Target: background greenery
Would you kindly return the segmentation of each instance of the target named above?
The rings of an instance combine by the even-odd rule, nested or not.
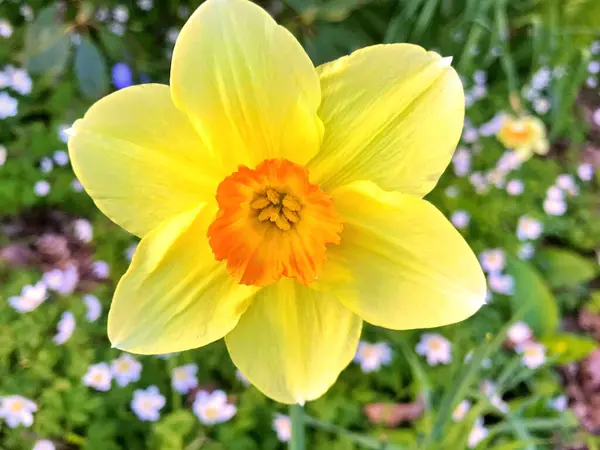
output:
[[[476,416],[484,415],[490,433],[478,448],[509,449],[543,449],[578,444],[600,449],[600,441],[585,432],[571,411],[557,412],[547,402],[566,391],[558,365],[580,361],[597,345],[568,323],[583,308],[596,313],[600,311],[597,252],[600,247],[598,178],[579,185],[579,194],[568,199],[568,210],[563,216],[547,216],[542,206],[547,190],[562,173],[573,174],[595,145],[600,124],[590,131],[589,113],[599,106],[598,92],[590,87],[588,64],[595,59],[591,47],[600,36],[600,2],[592,0],[277,0],[259,2],[298,37],[316,65],[372,44],[412,41],[453,59],[469,93],[477,70],[487,75],[486,92],[467,111],[473,129],[512,107],[533,110],[525,95],[535,73],[545,67],[556,73],[540,95],[551,103],[543,117],[554,145],[548,157],[534,157],[511,174],[526,185],[518,199],[495,187],[477,193],[468,177],[458,177],[449,169],[429,199],[447,215],[462,209],[471,215],[470,225],[461,231],[477,253],[490,248],[504,248],[515,284],[513,296],[495,295],[490,304],[468,322],[438,330],[453,342],[453,363],[431,368],[414,351],[420,332],[393,332],[366,326],[363,340],[389,342],[394,352],[391,365],[366,375],[353,363],[326,396],[305,406],[310,425],[308,449],[409,448],[464,449]],[[136,2],[0,0],[0,15],[15,27],[11,37],[0,38],[0,71],[10,64],[26,68],[33,80],[33,92],[18,96],[18,115],[0,120],[0,143],[8,149],[7,161],[0,169],[0,213],[4,227],[0,246],[18,243],[32,249],[45,232],[69,235],[69,223],[76,217],[88,218],[94,225],[94,242],[81,249],[82,258],[107,261],[111,269],[108,282],[91,278],[72,295],[53,298],[31,313],[20,314],[6,300],[40,279],[43,263],[19,267],[13,258],[0,259],[0,395],[21,394],[40,405],[32,427],[11,429],[0,423],[0,449],[30,449],[38,438],[51,438],[62,449],[283,449],[272,428],[273,414],[284,409],[238,380],[222,342],[164,359],[143,356],[142,380],[126,387],[98,393],[80,382],[89,365],[118,357],[106,338],[106,317],[114,284],[127,267],[126,249],[136,241],[100,214],[86,194],[73,189],[74,176],[68,165],[42,174],[39,163],[58,149],[67,149],[59,131],[84,113],[94,100],[112,91],[111,66],[120,62],[130,66],[135,83],[149,80],[167,83],[173,38],[199,1],[154,0],[153,8],[144,12]],[[201,385],[221,388],[234,397],[239,413],[229,422],[211,427],[202,425],[191,412],[190,400],[172,391],[169,372],[174,366],[196,361]],[[502,348],[507,324],[523,318],[549,349],[548,363],[535,371],[521,367],[513,351]],[[362,407],[373,402],[398,403],[413,402],[419,397],[425,405],[424,414],[392,429],[369,420]],[[158,423],[141,422],[129,408],[133,390],[155,384],[168,399]],[[544,234],[531,261],[520,260],[517,255],[521,243],[515,233],[518,220],[524,213],[544,222]],[[479,136],[475,142],[462,142],[473,151],[472,170],[485,173],[493,168],[505,150],[494,137]],[[68,309],[76,315],[77,327],[70,341],[60,346],[51,342],[61,313]],[[511,410],[500,414],[477,388],[483,378],[495,380]],[[87,290],[100,297],[105,311],[98,322],[87,323],[81,297]],[[475,404],[464,422],[454,422],[449,415],[463,397]],[[34,184],[45,179],[52,185],[48,196],[36,196]],[[113,9],[121,4],[129,10],[128,21],[116,22]],[[492,367],[481,369],[481,360],[490,357]],[[567,352],[554,352],[560,342],[567,343]],[[16,235],[5,231],[17,223],[21,231]],[[469,363],[464,362],[466,354],[474,351]]]

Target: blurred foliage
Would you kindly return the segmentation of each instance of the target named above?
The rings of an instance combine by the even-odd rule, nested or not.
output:
[[[600,3],[596,0],[277,0],[259,2],[297,37],[317,66],[368,45],[410,41],[454,58],[454,63],[469,89],[475,70],[487,73],[487,94],[467,110],[470,124],[480,126],[500,111],[510,111],[509,93],[519,97],[540,67],[565,70],[544,92],[552,106],[544,118],[554,140],[565,144],[547,158],[534,158],[510,174],[524,182],[525,190],[518,200],[493,185],[487,193],[477,193],[468,179],[455,176],[450,168],[428,198],[446,214],[465,209],[472,217],[463,234],[477,254],[487,248],[504,248],[509,256],[508,273],[514,277],[514,296],[494,295],[490,305],[468,321],[440,330],[454,342],[453,364],[429,368],[413,350],[418,338],[417,332],[393,332],[366,327],[363,338],[368,341],[389,340],[395,350],[392,365],[367,376],[352,364],[326,396],[307,405],[311,449],[344,450],[367,448],[406,449],[410,448],[463,449],[477,416],[492,417],[489,433],[479,449],[550,449],[550,440],[566,442],[576,424],[571,412],[560,413],[548,407],[548,400],[562,392],[558,376],[548,363],[535,372],[519,365],[519,357],[501,347],[508,323],[524,319],[548,348],[550,358],[557,364],[583,360],[597,344],[588,337],[560,332],[562,316],[573,313],[584,301],[600,310],[597,290],[592,287],[599,274],[594,255],[600,244],[598,179],[569,200],[565,216],[545,216],[542,206],[546,191],[561,173],[573,173],[581,158],[580,146],[588,137],[576,99],[587,76],[590,44],[600,36]],[[4,300],[40,278],[38,271],[0,267],[0,395],[17,393],[36,400],[40,408],[31,431],[0,426],[0,449],[29,449],[37,437],[51,437],[68,449],[246,450],[283,448],[272,431],[273,412],[284,410],[238,380],[223,343],[173,356],[170,360],[140,357],[144,367],[139,386],[156,385],[168,398],[160,421],[151,425],[138,420],[129,407],[134,385],[101,393],[80,384],[88,365],[118,357],[106,339],[106,314],[96,323],[87,323],[80,293],[58,298],[29,314],[18,314]],[[56,150],[66,148],[60,131],[82,116],[91,103],[111,90],[109,72],[117,61],[130,65],[135,81],[168,82],[172,38],[199,2],[155,0],[153,8],[143,12],[134,2],[125,2],[131,16],[124,25],[111,16],[117,1],[73,1],[63,2],[6,0],[0,3],[0,16],[15,26],[12,37],[0,40],[0,64],[26,67],[34,79],[33,92],[19,98],[19,115],[0,121],[0,143],[8,149],[7,163],[0,169],[0,216],[11,217],[30,210],[57,209],[90,219],[94,225],[95,257],[109,262],[114,280],[126,269],[125,249],[135,240],[103,217],[86,195],[73,188],[74,176],[68,167],[41,173],[40,164]],[[235,396],[239,411],[233,421],[212,428],[201,425],[189,409],[189,401],[170,389],[170,369],[189,362],[199,363],[199,382],[220,387]],[[369,423],[361,408],[367,403],[413,401],[420,395],[426,404],[425,414],[415,422],[392,430]],[[518,219],[524,214],[544,219],[544,237],[531,261],[517,259],[521,243],[515,235]],[[484,173],[493,168],[505,149],[493,138],[481,136],[474,147],[473,171]],[[55,346],[50,339],[63,310],[74,312],[78,329],[64,346]],[[500,413],[478,387],[483,378],[498,380],[497,391],[510,405],[509,413]],[[453,422],[451,412],[464,397],[472,400],[473,408],[463,422]],[[108,311],[113,286],[109,284],[94,291]],[[33,185],[43,179],[52,184],[48,196],[36,196]],[[522,98],[518,107],[531,110],[532,105]],[[31,19],[24,18],[23,7],[31,8]],[[458,189],[458,196],[447,195],[447,188]],[[489,357],[492,367],[481,365]],[[8,241],[0,235],[0,246]]]

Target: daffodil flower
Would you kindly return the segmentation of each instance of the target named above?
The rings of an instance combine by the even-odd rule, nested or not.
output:
[[[174,48],[170,85],[150,84],[125,88],[97,102],[73,127],[69,148],[75,173],[100,209],[116,223],[142,239],[128,270],[117,286],[109,315],[108,336],[115,347],[137,354],[161,354],[200,347],[224,337],[233,362],[254,385],[270,397],[284,403],[301,403],[321,396],[355,356],[363,321],[393,329],[431,328],[463,320],[475,313],[484,302],[486,286],[478,261],[462,237],[433,205],[424,200],[450,161],[463,127],[464,97],[461,83],[449,60],[412,44],[371,46],[316,69],[296,39],[258,6],[246,0],[208,0],[199,7],[182,29]]]
[[[504,115],[500,128],[497,134],[498,140],[507,148],[515,150],[522,161],[528,160],[535,153],[541,155],[545,155],[549,149],[549,143],[546,134],[546,129],[544,123],[537,117],[527,115],[520,117],[515,117]]]

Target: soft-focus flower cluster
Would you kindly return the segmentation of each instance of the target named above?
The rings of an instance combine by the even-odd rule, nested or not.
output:
[[[230,420],[237,413],[237,408],[234,404],[230,403],[224,391],[216,390],[210,393],[203,391],[198,391],[195,398],[192,408],[194,413],[202,424],[207,425],[216,425]]]
[[[383,366],[391,364],[392,354],[391,347],[386,342],[380,342],[372,344],[364,341],[360,341],[357,350],[354,360],[357,364],[359,364],[363,372],[367,373],[377,371]]]
[[[509,328],[507,335],[506,346],[513,348],[521,355],[521,361],[524,366],[532,369],[536,369],[545,363],[546,359],[546,350],[545,346],[535,341],[534,335],[530,327],[524,322],[518,321]]]
[[[506,266],[506,258],[505,253],[502,249],[497,248],[493,249],[487,249],[480,253],[480,261],[483,269],[488,275],[488,286],[492,292],[507,295],[512,295],[514,287],[514,280],[511,275],[502,273]]]
[[[431,367],[439,364],[449,364],[452,360],[452,345],[449,340],[440,334],[432,333],[426,333],[422,335],[420,340],[416,347],[416,351],[419,355],[424,356],[427,362]]]

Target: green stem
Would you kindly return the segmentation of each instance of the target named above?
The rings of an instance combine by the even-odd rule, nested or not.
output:
[[[289,450],[305,450],[305,427],[304,414],[302,406],[298,404],[290,405],[289,412],[291,423],[292,432],[291,437],[289,443]]]

